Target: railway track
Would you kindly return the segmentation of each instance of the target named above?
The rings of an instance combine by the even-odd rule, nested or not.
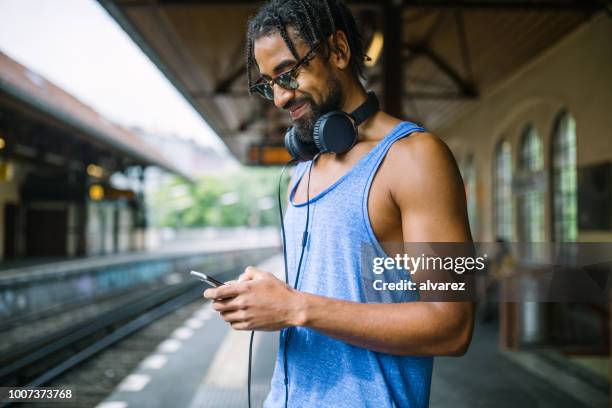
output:
[[[172,315],[180,314],[181,309],[193,304],[201,305],[201,294],[204,286],[199,281],[187,281],[156,289],[146,293],[138,292],[137,296],[121,302],[111,309],[94,317],[64,328],[52,334],[24,343],[0,355],[0,382],[1,386],[30,387],[55,386],[63,385],[73,389],[77,394],[77,402],[66,405],[72,407],[91,407],[104,398],[127,373],[162,340],[172,331],[173,324],[180,325],[181,321],[175,318],[171,319]],[[223,280],[229,279],[242,271],[236,268],[216,273],[214,276]],[[104,354],[110,363],[98,366],[93,359]],[[154,323],[168,319],[152,332],[145,333]],[[127,351],[122,351],[121,345],[124,341],[128,346]],[[45,405],[37,403],[31,405],[39,408]],[[11,404],[0,402],[0,408]],[[49,406],[59,407],[58,403],[49,403]],[[86,392],[79,397],[79,389]],[[137,339],[142,333],[144,341]],[[97,387],[96,382],[107,386]],[[86,362],[89,368],[82,368]]]

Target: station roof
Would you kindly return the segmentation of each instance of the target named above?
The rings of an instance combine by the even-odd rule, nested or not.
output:
[[[602,7],[602,2],[583,0],[517,0],[511,1],[489,0],[404,0],[400,6],[402,39],[397,50],[402,62],[401,112],[404,118],[421,123],[434,132],[450,124],[484,93],[519,69],[581,24]],[[282,137],[290,121],[288,114],[279,111],[270,103],[248,95],[246,87],[245,62],[245,29],[248,18],[262,1],[238,0],[98,0],[211,126],[241,162],[253,162],[248,150],[253,146],[282,145]],[[378,1],[348,0],[350,6],[361,23],[368,44],[374,32],[384,30],[383,7],[392,1]],[[384,94],[381,61],[368,70],[367,88]]]
[[[93,109],[48,80],[0,52],[0,92],[7,94],[11,98],[47,117],[71,128],[76,130],[79,136],[113,151],[131,158],[135,163],[145,165],[155,165],[186,178],[191,178],[167,159],[158,151],[151,147],[138,135],[107,120]]]

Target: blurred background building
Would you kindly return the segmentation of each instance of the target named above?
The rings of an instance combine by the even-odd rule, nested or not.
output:
[[[36,257],[67,257],[96,255],[145,249],[143,236],[147,223],[143,191],[145,167],[153,165],[189,178],[153,147],[148,147],[138,135],[111,123],[92,109],[39,75],[14,61],[4,54],[0,54],[1,90],[0,129],[0,199],[3,210],[0,214],[0,260],[11,260]],[[122,179],[121,188],[111,182],[111,175]]]

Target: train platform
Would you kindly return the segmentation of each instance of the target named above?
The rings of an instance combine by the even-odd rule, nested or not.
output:
[[[201,308],[188,319],[163,342],[159,344],[157,351],[146,358],[135,371],[125,378],[108,398],[96,407],[100,408],[158,407],[213,408],[245,407],[247,402],[246,394],[249,332],[233,331],[203,299]],[[253,346],[252,397],[253,407],[261,406],[268,391],[278,347],[278,332],[268,333],[256,332]],[[259,265],[262,269],[280,273],[282,269],[282,256],[276,256]],[[207,287],[203,283],[202,290]]]
[[[203,241],[170,243],[156,250],[67,259],[32,259],[0,265],[0,327],[18,324],[72,309],[78,306],[87,306],[148,287],[169,285],[190,281],[189,271],[193,269],[204,271],[212,275],[229,273],[249,264],[260,262],[279,251],[278,236],[270,233],[229,237],[225,239]]]
[[[42,257],[0,262],[0,284],[9,284],[13,282],[25,282],[43,278],[56,274],[62,274],[89,269],[109,267],[116,265],[192,256],[202,254],[280,246],[280,237],[276,231],[268,229],[264,230],[242,231],[238,234],[218,237],[200,237],[202,239],[180,240],[165,242],[159,247],[141,251],[113,253],[93,256],[64,258],[60,257]]]
[[[164,341],[158,346],[157,350],[141,362],[138,368],[123,380],[109,397],[100,403],[97,408],[167,407],[204,408],[240,408],[248,406],[246,393],[249,333],[233,331],[204,300],[201,307]],[[546,364],[533,353],[500,352],[496,325],[477,325],[470,350],[461,358],[435,358],[430,407],[568,407],[594,407],[607,406],[607,394],[580,380],[563,367]],[[257,332],[255,337],[254,348],[252,394],[253,407],[260,407],[268,391],[278,345],[278,333]],[[282,257],[277,255],[258,266],[280,276],[282,269]]]

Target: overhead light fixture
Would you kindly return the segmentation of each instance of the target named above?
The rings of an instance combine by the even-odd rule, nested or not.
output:
[[[384,42],[384,37],[381,31],[375,31],[373,35],[372,39],[367,51],[367,55],[371,58],[365,61],[365,67],[373,67],[377,62],[379,58],[383,48]]]
[[[0,138],[0,150],[4,149],[6,145],[6,141],[1,136]]]
[[[0,181],[4,182],[8,182],[12,181],[13,177],[13,166],[11,162],[5,161],[0,160]]]
[[[104,187],[98,184],[94,184],[90,186],[89,191],[89,196],[91,200],[95,201],[99,201],[103,199],[104,197]]]
[[[96,178],[100,178],[103,176],[104,172],[101,166],[99,166],[95,164],[89,164],[87,167],[87,174],[91,176]]]

